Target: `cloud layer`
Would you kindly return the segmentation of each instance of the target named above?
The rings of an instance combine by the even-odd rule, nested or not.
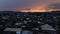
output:
[[[0,0],[0,10],[4,10],[9,11],[7,10],[16,11],[23,10],[27,8],[36,9],[45,8],[43,9],[51,8],[56,9],[60,9],[60,0]]]
[[[60,9],[60,3],[57,3],[49,5],[49,8],[56,9]]]

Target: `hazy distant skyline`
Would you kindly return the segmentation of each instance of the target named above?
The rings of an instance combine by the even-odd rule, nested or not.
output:
[[[39,8],[46,9],[60,9],[60,0],[0,0],[0,11],[10,11],[8,10],[12,11],[16,11],[23,10],[27,8],[36,9],[41,9]]]

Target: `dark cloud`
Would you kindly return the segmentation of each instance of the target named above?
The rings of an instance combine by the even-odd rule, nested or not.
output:
[[[49,5],[49,8],[54,9],[60,9],[60,3],[57,3]]]

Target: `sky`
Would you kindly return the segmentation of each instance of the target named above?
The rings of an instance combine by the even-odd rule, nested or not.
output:
[[[0,11],[17,11],[29,9],[35,9],[33,10],[38,9],[60,9],[60,0],[0,0]]]

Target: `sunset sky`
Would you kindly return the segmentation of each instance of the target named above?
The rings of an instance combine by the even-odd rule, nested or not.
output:
[[[46,9],[46,10],[53,9],[60,9],[60,0],[0,0],[0,11],[17,11],[29,9],[35,10]]]

